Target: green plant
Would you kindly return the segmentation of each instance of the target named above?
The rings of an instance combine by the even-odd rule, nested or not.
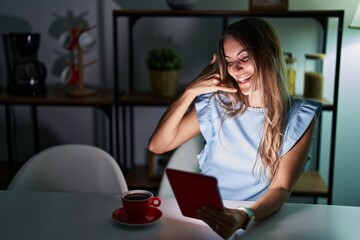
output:
[[[153,70],[178,70],[181,68],[182,64],[181,59],[177,52],[173,49],[169,48],[168,49],[164,48],[165,49],[154,49],[149,51],[146,61],[148,69]]]

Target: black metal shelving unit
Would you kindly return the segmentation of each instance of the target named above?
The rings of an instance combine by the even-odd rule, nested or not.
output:
[[[326,48],[329,19],[337,19],[336,37],[335,66],[333,98],[331,102],[325,99],[316,99],[323,103],[323,111],[328,111],[332,112],[331,135],[330,144],[328,182],[327,187],[318,171],[318,163],[315,171],[303,174],[294,190],[293,195],[297,196],[318,197],[323,197],[327,198],[327,203],[332,204],[333,187],[335,159],[336,135],[338,100],[340,66],[340,62],[344,14],[344,10],[318,11],[292,11],[272,12],[232,11],[200,10],[182,11],[160,10],[113,10],[113,33],[114,55],[114,81],[115,103],[115,118],[116,144],[118,157],[125,168],[125,173],[131,175],[131,171],[136,170],[133,157],[134,156],[133,121],[134,114],[133,109],[137,106],[169,106],[173,99],[167,99],[163,100],[153,98],[150,92],[138,92],[133,84],[134,72],[133,64],[130,64],[134,61],[133,50],[133,35],[132,31],[138,20],[145,17],[169,18],[176,17],[182,17],[217,18],[222,19],[223,27],[227,26],[229,18],[250,17],[279,18],[298,18],[302,19],[311,18],[317,20],[323,28],[323,37],[322,50],[325,54]],[[119,41],[118,36],[118,18],[128,18],[128,23],[127,27],[128,29],[129,69],[128,88],[126,92],[119,91],[119,81],[120,77],[118,71],[120,50],[118,46]],[[122,108],[122,122],[121,126],[122,134],[122,147],[120,150],[120,129],[119,108]],[[150,183],[145,181],[153,181],[143,177],[144,186],[152,186],[156,187],[157,181]],[[130,167],[127,168],[128,164],[127,159],[130,159]],[[139,177],[139,172],[133,176]],[[138,183],[135,187],[142,187]],[[317,144],[320,146],[320,137]],[[148,174],[145,170],[142,174]],[[319,150],[317,158],[319,161]]]

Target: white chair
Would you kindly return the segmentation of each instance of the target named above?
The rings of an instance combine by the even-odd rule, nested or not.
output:
[[[202,135],[199,135],[191,139],[180,146],[175,150],[173,154],[170,158],[166,168],[173,168],[190,172],[199,172],[199,168],[198,161],[196,156],[202,149],[204,145]],[[158,196],[165,198],[174,196],[172,189],[167,178],[166,173],[164,173],[161,180],[158,193]]]
[[[25,163],[16,174],[8,186],[8,190],[43,191],[68,192],[104,193],[113,194],[120,194],[128,189],[127,184],[119,166],[113,157],[103,150],[94,146],[78,144],[65,144],[48,148],[36,154]]]

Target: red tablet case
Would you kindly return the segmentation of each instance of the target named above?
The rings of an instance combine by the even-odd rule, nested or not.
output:
[[[167,168],[166,173],[173,191],[175,197],[177,201],[181,211],[184,216],[195,218],[198,218],[196,212],[198,208],[202,206],[206,206],[217,209],[223,212],[223,205],[221,197],[218,188],[217,184],[217,180],[215,177],[198,174],[169,168]]]

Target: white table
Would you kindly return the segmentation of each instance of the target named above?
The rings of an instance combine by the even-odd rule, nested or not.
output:
[[[141,227],[130,227],[121,225],[112,219],[112,212],[121,206],[120,196],[114,195],[32,192],[10,191],[0,191],[0,240],[34,239],[38,240],[47,239],[82,239],[86,240],[99,239],[109,240],[114,239],[168,239],[172,240],[213,239],[221,239],[210,228],[201,221],[182,216],[174,198],[164,199],[160,208],[163,213],[162,219],[153,224]],[[280,211],[267,219],[254,225],[247,231],[240,230],[234,235],[233,240],[238,238],[245,239],[289,239],[293,240],[300,239],[310,240],[315,239],[348,239],[360,240],[360,208],[355,207],[302,204],[289,204],[284,205]],[[225,206],[232,207],[251,204],[248,202],[224,201]]]

